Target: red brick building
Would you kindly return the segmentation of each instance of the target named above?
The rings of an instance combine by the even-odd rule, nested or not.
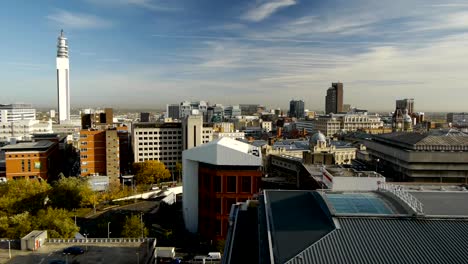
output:
[[[56,177],[59,173],[58,169],[60,157],[58,143],[56,142],[45,140],[34,142],[27,142],[9,145],[2,148],[5,152],[5,160],[6,172],[5,172],[7,180],[24,179],[36,179],[41,178],[45,180],[52,177]]]
[[[229,138],[221,138],[183,152],[183,181],[184,185],[183,206],[184,219],[187,229],[192,232],[199,232],[204,238],[215,239],[224,239],[227,233],[228,219],[232,204],[245,201],[259,192],[259,184],[262,176],[261,165],[261,153],[258,147]]]

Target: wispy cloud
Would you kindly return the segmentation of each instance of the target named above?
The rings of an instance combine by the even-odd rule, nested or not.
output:
[[[168,5],[167,2],[163,4],[159,1],[151,0],[86,0],[86,1],[96,5],[107,6],[114,6],[112,7],[121,6],[133,6],[142,8],[153,11],[164,12],[177,11],[181,9],[181,8]]]
[[[242,17],[243,19],[255,22],[258,22],[263,20],[266,19],[279,10],[287,7],[295,5],[297,3],[296,0],[274,0],[270,1],[266,1],[268,2],[263,1],[249,9]]]
[[[111,21],[94,15],[83,13],[71,12],[64,10],[57,10],[56,12],[47,16],[47,20],[48,19],[53,22],[58,24],[63,27],[68,28],[86,29],[91,28],[106,28],[112,26],[113,24]]]

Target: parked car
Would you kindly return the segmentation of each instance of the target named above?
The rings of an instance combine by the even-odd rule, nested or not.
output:
[[[63,250],[63,254],[79,255],[84,253],[84,250],[82,248],[74,246],[66,248]]]
[[[51,264],[65,264],[67,263],[63,260],[52,260],[47,263]]]

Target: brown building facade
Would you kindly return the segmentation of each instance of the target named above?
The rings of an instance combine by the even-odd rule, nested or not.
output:
[[[204,163],[200,163],[199,166],[199,214],[199,233],[206,238],[221,239],[225,239],[229,224],[229,216],[232,205],[238,202],[243,202],[253,197],[253,195],[258,193],[262,176],[262,172],[259,167],[243,166],[217,166]]]
[[[102,175],[109,176],[111,181],[118,182],[121,174],[121,164],[122,150],[125,158],[125,163],[128,163],[127,159],[130,156],[128,147],[129,141],[127,137],[128,133],[125,127],[121,127],[117,128],[111,128],[104,130],[97,130],[89,129],[80,131],[80,148],[81,170],[81,176]],[[122,145],[127,146],[121,149]]]
[[[336,113],[334,114],[343,112],[343,83],[332,83],[332,85],[327,91],[325,107],[325,114]]]
[[[59,173],[58,168],[60,156],[58,144],[59,143],[45,140],[43,141],[19,143],[3,147],[5,154],[6,176],[7,180],[26,179],[38,179],[40,178],[46,180],[52,177],[56,177]]]
[[[81,170],[81,176],[87,176],[99,174],[100,175],[106,175],[106,130],[80,130],[80,148]]]

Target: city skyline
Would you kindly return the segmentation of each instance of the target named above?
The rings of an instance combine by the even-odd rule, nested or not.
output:
[[[64,29],[70,41],[70,61],[72,74],[71,107],[92,106],[133,107],[164,109],[165,105],[186,100],[203,100],[224,104],[257,103],[286,109],[290,99],[304,99],[306,109],[319,110],[324,108],[323,99],[331,82],[343,82],[346,88],[344,103],[374,111],[393,110],[396,99],[415,98],[417,111],[464,111],[464,100],[468,95],[462,84],[467,82],[464,72],[468,65],[462,58],[468,54],[468,4],[461,2],[439,3],[435,1],[395,1],[382,3],[371,1],[321,1],[315,2],[291,0],[223,2],[218,1],[83,0],[74,2],[44,1],[40,3],[6,1],[1,4],[0,21],[9,27],[0,29],[5,41],[1,43],[0,56],[4,62],[1,74],[3,85],[2,103],[28,102],[37,107],[55,107],[57,102],[55,66],[56,38],[60,29]]]

